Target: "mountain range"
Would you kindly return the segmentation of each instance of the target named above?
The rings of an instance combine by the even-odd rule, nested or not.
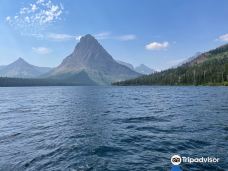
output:
[[[56,80],[59,82],[66,82],[71,84],[92,85],[102,85],[111,84],[112,82],[121,81],[128,79],[135,78],[142,75],[130,68],[117,62],[113,58],[102,46],[92,35],[89,34],[82,37],[72,53],[64,59],[60,65],[54,68],[40,67],[35,66],[28,63],[24,60],[20,58],[14,62],[8,65],[0,67],[0,76],[3,77],[28,78],[47,79]]]
[[[138,77],[139,78],[114,83],[114,85],[228,85],[228,44],[226,44],[217,48],[204,53],[201,53],[191,58],[181,65],[175,68],[171,68],[166,70],[149,75]]]
[[[102,46],[94,37],[88,34],[80,39],[80,42],[77,44],[72,53],[65,58],[60,65],[54,68],[42,67],[38,67],[30,64],[21,58],[8,65],[0,66],[0,86],[12,86],[16,85],[21,86],[30,85],[28,86],[41,85],[108,85],[112,83],[115,85],[228,85],[228,44],[219,47],[204,53],[200,53],[190,58],[175,68],[171,68],[160,72],[156,72],[143,64],[137,67],[125,62],[115,60]],[[146,75],[151,72],[153,74]]]
[[[28,63],[23,59],[22,58],[18,58],[16,61],[8,65],[4,66],[0,66],[0,76],[3,77],[9,77],[26,78],[35,78],[42,75],[47,72],[50,71],[51,68],[45,67],[40,67],[32,65]]]
[[[152,73],[156,72],[156,71],[143,64],[140,65],[136,67],[135,66],[135,71],[144,75],[152,74]]]
[[[134,67],[132,64],[118,60],[116,61],[121,64],[126,66],[132,70],[134,70],[134,71],[144,75],[152,74],[152,73],[156,72],[156,71],[143,64],[141,64],[138,66]]]

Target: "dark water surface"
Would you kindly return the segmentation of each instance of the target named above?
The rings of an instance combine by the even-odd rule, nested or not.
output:
[[[34,87],[12,88],[0,88],[0,170],[6,171],[11,170],[65,170],[80,171],[91,170],[104,171],[108,170],[123,171],[128,170],[133,171],[155,171],[170,170],[171,165],[170,158],[173,154],[179,154],[188,157],[220,157],[220,162],[216,164],[180,164],[184,170],[196,170],[205,171],[228,170],[228,87],[110,87]]]

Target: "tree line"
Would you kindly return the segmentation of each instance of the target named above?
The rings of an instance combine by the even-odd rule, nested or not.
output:
[[[113,85],[228,85],[228,57],[223,57],[225,58],[217,58],[208,60],[200,64],[190,66],[188,65],[183,65],[179,67],[170,69],[152,74],[150,75],[144,76],[134,79],[113,83]]]

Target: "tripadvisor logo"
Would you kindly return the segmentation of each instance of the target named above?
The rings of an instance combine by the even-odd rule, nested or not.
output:
[[[171,171],[181,171],[181,169],[179,165],[183,162],[184,163],[211,163],[211,164],[214,163],[218,163],[220,159],[221,158],[211,157],[193,157],[195,158],[189,157],[183,157],[182,155],[182,157],[178,155],[173,155],[171,158],[171,162],[173,165],[171,169]]]
[[[173,155],[171,158],[171,163],[174,165],[179,165],[180,164],[182,160],[180,156],[178,155]]]
[[[182,158],[178,155],[173,155],[171,158],[171,163],[174,165],[171,167],[171,171],[182,171],[181,167],[178,165],[182,162]]]

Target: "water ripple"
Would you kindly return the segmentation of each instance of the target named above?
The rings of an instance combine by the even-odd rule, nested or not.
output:
[[[170,158],[173,154],[179,154],[188,157],[219,157],[221,161],[217,164],[194,164],[182,163],[181,167],[185,170],[205,170],[209,171],[222,170],[228,170],[228,135],[228,114],[228,92],[226,87],[161,87],[157,86],[153,87],[146,86],[138,87],[122,87],[100,86],[82,87],[36,87],[2,88],[0,90],[0,170],[9,171],[13,170],[44,171],[54,170],[85,171],[124,171],[128,170],[141,171],[147,171],[170,170],[171,165]]]

